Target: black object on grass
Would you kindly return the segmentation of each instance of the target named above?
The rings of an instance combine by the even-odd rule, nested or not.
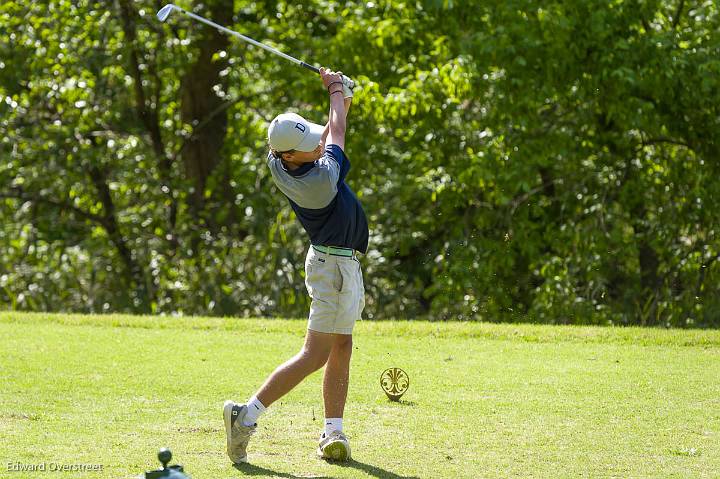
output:
[[[167,447],[159,450],[158,457],[159,461],[163,464],[163,468],[154,471],[146,472],[144,476],[145,479],[159,479],[163,478],[170,479],[190,479],[190,476],[185,474],[182,466],[178,465],[166,466],[172,458],[172,453]]]

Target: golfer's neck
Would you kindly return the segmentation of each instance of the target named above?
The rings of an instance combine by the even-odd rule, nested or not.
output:
[[[291,162],[286,160],[282,160],[284,164],[288,170],[293,171],[299,168],[303,163],[299,163]]]

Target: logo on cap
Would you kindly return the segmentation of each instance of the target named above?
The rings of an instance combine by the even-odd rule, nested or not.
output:
[[[299,130],[304,133],[306,130],[306,126],[300,123],[296,123],[295,128]]]

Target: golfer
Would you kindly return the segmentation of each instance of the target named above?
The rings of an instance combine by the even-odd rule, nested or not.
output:
[[[342,82],[342,74],[321,68],[320,75],[329,96],[330,108],[328,123],[324,126],[312,123],[293,113],[279,114],[271,123],[268,130],[270,151],[267,162],[273,179],[278,188],[288,199],[311,242],[305,261],[306,285],[311,301],[307,333],[301,350],[272,373],[246,404],[238,404],[229,400],[225,402],[223,414],[227,441],[227,453],[233,463],[246,462],[248,440],[256,430],[258,418],[276,401],[291,390],[310,374],[324,366],[323,391],[325,427],[320,437],[317,453],[320,457],[338,460],[349,460],[352,452],[347,438],[343,433],[343,418],[348,388],[353,328],[365,306],[363,278],[358,253],[366,253],[368,242],[368,225],[362,206],[345,181],[351,164],[345,154],[346,117],[354,92]]]

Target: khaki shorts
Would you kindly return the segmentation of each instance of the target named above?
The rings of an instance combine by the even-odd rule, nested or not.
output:
[[[365,305],[365,292],[360,262],[354,257],[343,257],[322,253],[311,246],[307,254],[305,264],[306,277],[305,281],[307,289],[312,301],[309,316],[308,329],[324,333],[345,334],[351,334],[356,321],[360,319]]]

